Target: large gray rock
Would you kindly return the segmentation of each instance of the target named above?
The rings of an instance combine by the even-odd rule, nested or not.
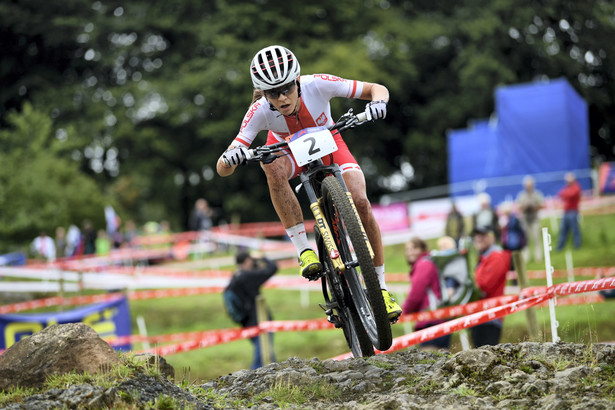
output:
[[[31,336],[21,340],[6,350],[4,354],[0,355],[0,389],[5,390],[13,386],[30,387],[40,387],[50,375],[67,373],[73,371],[80,373],[86,372],[92,374],[109,369],[120,362],[119,356],[108,343],[101,339],[92,328],[82,323],[72,323],[70,324],[54,324]]]

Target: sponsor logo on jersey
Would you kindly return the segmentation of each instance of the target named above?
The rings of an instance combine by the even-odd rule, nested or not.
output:
[[[327,81],[331,81],[335,82],[340,81],[344,81],[346,80],[337,76],[330,75],[324,74],[316,74],[313,76]]]
[[[246,115],[241,125],[240,131],[244,129],[253,117],[256,111],[260,106],[262,104],[259,102],[254,103]]]

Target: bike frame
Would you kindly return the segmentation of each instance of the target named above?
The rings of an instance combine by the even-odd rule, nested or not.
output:
[[[340,273],[345,271],[346,267],[339,257],[339,251],[333,239],[331,228],[323,214],[321,207],[321,203],[322,199],[320,194],[317,190],[317,181],[320,180],[319,175],[325,175],[332,174],[340,183],[348,195],[351,205],[356,217],[360,222],[360,217],[352,199],[352,196],[347,187],[337,164],[328,165],[324,165],[321,159],[312,163],[307,165],[307,170],[302,172],[299,176],[302,183],[297,188],[304,188],[310,202],[310,207],[323,240],[326,249],[330,256],[336,270]],[[363,236],[372,258],[374,257],[374,252],[362,223],[361,228]]]

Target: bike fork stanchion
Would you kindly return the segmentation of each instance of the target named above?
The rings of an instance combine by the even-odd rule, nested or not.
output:
[[[551,263],[550,257],[551,245],[551,236],[548,232],[548,228],[544,227],[542,228],[543,240],[544,251],[545,257],[545,262],[547,285],[550,288],[552,288],[553,284],[552,276],[554,269]],[[560,341],[557,331],[559,324],[556,319],[555,313],[556,297],[554,296],[549,299],[549,305],[552,339],[553,343],[556,343]]]

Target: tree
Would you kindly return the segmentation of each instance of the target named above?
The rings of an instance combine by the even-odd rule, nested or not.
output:
[[[21,113],[13,111],[6,117],[10,128],[0,131],[0,207],[0,238],[4,238],[0,244],[0,248],[7,250],[24,245],[35,237],[43,230],[52,234],[57,226],[80,225],[83,220],[90,219],[100,226],[104,226],[104,206],[107,202],[96,183],[80,172],[75,162],[57,155],[63,142],[52,134],[52,122],[48,115],[34,109],[26,102]]]
[[[614,159],[614,84],[613,5],[605,1],[539,0],[468,0],[445,5],[427,1],[395,2],[316,1],[307,4],[268,0],[257,2],[135,0],[131,2],[70,0],[59,7],[54,3],[41,0],[0,3],[0,27],[4,38],[0,124],[9,125],[9,113],[30,101],[36,112],[49,114],[51,135],[60,136],[53,155],[77,167],[77,172],[113,198],[128,217],[140,221],[168,219],[176,229],[183,229],[193,202],[205,196],[213,206],[222,209],[227,220],[235,213],[245,221],[275,219],[262,172],[256,167],[241,169],[235,177],[222,179],[214,174],[215,161],[234,136],[252,96],[248,65],[255,52],[262,47],[277,42],[292,48],[300,60],[303,73],[321,72],[385,84],[391,93],[387,119],[345,133],[346,140],[364,170],[371,200],[392,191],[446,184],[447,178],[446,134],[449,129],[466,127],[469,121],[491,116],[495,86],[565,76],[590,105],[591,141],[596,161]],[[333,100],[333,115],[340,115],[349,108],[362,111],[365,102]]]

